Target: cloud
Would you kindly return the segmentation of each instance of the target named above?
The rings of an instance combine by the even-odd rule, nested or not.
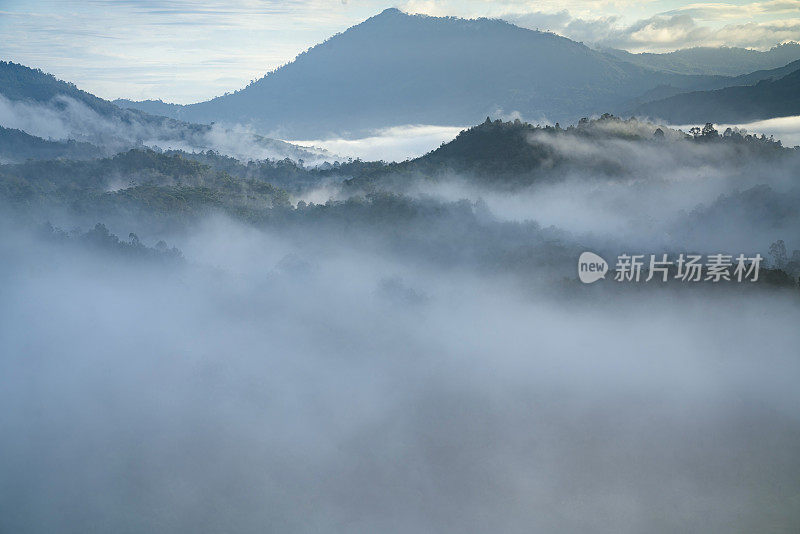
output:
[[[498,17],[503,18],[509,14],[557,14],[563,11],[567,11],[575,15],[585,17],[611,13],[620,10],[636,12],[648,3],[630,0],[543,0],[533,3],[526,0],[504,0],[487,2],[482,0],[407,0],[397,5],[401,10],[411,13],[417,13],[435,16],[456,16],[468,18],[483,17]]]
[[[607,239],[617,239],[629,252],[660,253],[667,238],[684,251],[694,242],[665,235],[671,216],[689,223],[685,210],[754,183],[768,184],[782,198],[781,180],[794,187],[798,159],[753,155],[740,147],[696,142],[635,140],[624,134],[650,135],[655,125],[612,121],[594,125],[608,136],[532,135],[531,141],[577,162],[575,177],[543,171],[529,192],[494,191],[479,211],[478,203],[357,199],[346,212],[337,202],[243,223],[210,214],[168,231],[159,219],[105,220],[117,235],[136,232],[147,246],[163,239],[184,251],[184,263],[134,262],[98,247],[77,247],[23,227],[29,218],[0,213],[0,407],[0,458],[0,531],[59,532],[65,524],[77,532],[318,532],[379,533],[592,532],[622,534],[659,531],[726,532],[733,517],[750,532],[765,524],[790,532],[797,523],[800,390],[796,386],[800,311],[792,291],[750,292],[741,286],[689,288],[677,294],[645,284],[618,292],[570,286],[578,253],[561,262],[565,247],[594,250]],[[737,224],[703,223],[710,252],[757,250],[779,237],[798,236],[796,204],[788,203],[791,228],[768,226],[752,211],[729,210]],[[574,238],[544,225],[562,223],[599,236]],[[68,229],[73,219],[57,210],[41,215]],[[465,198],[454,182],[453,200]]]
[[[657,3],[549,1],[532,3],[513,0],[494,2],[439,0],[409,0],[400,6],[407,11],[439,16],[454,15],[469,17],[487,16],[501,18],[526,28],[552,31],[569,38],[591,44],[621,48],[636,52],[643,51],[658,52],[696,46],[737,46],[755,48],[769,48],[783,42],[800,39],[800,25],[796,16],[800,11],[800,0],[772,0],[737,4],[721,2],[701,3],[689,3],[664,11],[656,11]]]
[[[392,161],[400,161],[410,158],[420,156],[438,147],[441,143],[450,141],[457,135],[462,128],[458,127],[429,125],[407,125],[387,128],[378,130],[368,137],[352,139],[337,138],[310,140],[293,140],[288,142],[304,146],[311,146],[322,147],[334,154],[347,157],[358,158],[369,161],[381,160]]]
[[[516,14],[504,17],[515,24],[526,28],[547,30],[555,28],[563,28],[574,19],[567,10],[562,10],[555,13],[534,12],[528,13]]]
[[[718,28],[698,25],[695,19],[686,13],[685,14],[662,15],[639,21],[627,27],[613,30],[597,39],[597,44],[635,51],[662,51],[693,46],[736,46],[750,48],[767,49],[783,42],[800,40],[800,19],[766,22],[751,22],[743,24],[728,24]]]
[[[0,45],[0,55],[52,73],[104,98],[161,98],[180,103],[189,103],[210,98],[241,87],[294,58],[297,54],[366,17],[359,8],[345,7],[337,0],[313,0],[297,2],[259,2],[248,0],[213,3],[181,1],[160,2],[108,1],[81,2],[74,0],[54,3],[36,0],[30,3],[7,6],[0,18],[0,30],[4,37]]]
[[[9,100],[0,94],[0,126],[24,131],[32,135],[46,139],[63,140],[71,139],[94,144],[107,150],[111,153],[135,147],[145,146],[194,152],[209,149],[244,160],[303,158],[306,163],[314,165],[334,156],[312,147],[298,147],[257,135],[249,128],[239,125],[214,124],[209,127],[191,128],[182,123],[165,120],[140,120],[136,114],[100,115],[80,101],[61,95],[46,103],[40,103]]]
[[[623,43],[627,44],[626,48],[645,47],[655,47],[660,48],[665,46],[669,47],[679,42],[684,43],[688,41],[697,40],[697,33],[698,29],[693,19],[687,15],[674,15],[670,16],[658,16],[638,22],[613,34],[614,43],[618,46]]]
[[[595,46],[619,48],[634,52],[661,52],[696,46],[734,46],[761,49],[768,49],[778,44],[793,41],[800,41],[800,18],[788,18],[755,22],[731,23],[719,26],[697,24],[702,14],[693,9],[676,10],[641,19],[629,24],[624,24],[619,16],[612,16],[589,19],[575,18],[565,11],[554,14],[540,13],[510,14],[504,17],[511,22],[532,29],[549,30],[575,40]]]
[[[120,264],[101,252],[57,248],[7,230],[0,233],[2,297],[0,305],[0,404],[14,408],[0,411],[0,527],[9,532],[57,532],[67,523],[76,531],[145,532],[344,532],[361,533],[610,532],[622,534],[659,531],[666,516],[677,531],[724,532],[732,516],[746,525],[796,525],[798,421],[798,310],[794,299],[773,295],[708,298],[706,294],[667,295],[640,291],[611,300],[584,294],[579,301],[536,294],[499,276],[463,269],[421,269],[407,248],[393,254],[354,245],[349,231],[334,238],[310,228],[299,238],[211,218],[179,239],[188,264],[177,266]],[[307,257],[307,267],[284,260],[291,252]],[[435,235],[444,229],[426,220],[424,232]],[[429,294],[431,299],[397,298],[400,294]]]
[[[718,20],[728,18],[746,18],[761,15],[774,15],[790,13],[795,14],[800,10],[800,0],[773,0],[765,2],[753,2],[741,4],[717,3],[699,3],[682,6],[668,13],[682,13],[689,14],[695,18],[707,20]]]
[[[785,147],[800,146],[800,116],[788,116],[740,124],[720,124],[715,127],[720,131],[724,131],[727,127],[743,129],[750,134],[772,136],[776,139],[781,141]],[[688,130],[692,125],[677,125],[674,127]]]

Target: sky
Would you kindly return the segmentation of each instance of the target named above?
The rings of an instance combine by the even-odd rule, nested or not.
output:
[[[405,0],[392,4],[382,0],[235,0],[227,2],[203,2],[192,0],[0,0],[0,58],[40,68],[104,98],[156,99],[183,104],[205,100],[240,88],[294,58],[297,54],[387,8],[396,7],[406,12],[442,16],[503,18],[521,26],[548,30],[594,46],[611,46],[636,52],[647,51],[663,52],[691,46],[739,46],[764,50],[780,43],[800,39],[800,0],[730,1],[696,3],[667,0],[542,0],[534,2],[517,0],[492,1],[474,0]]]

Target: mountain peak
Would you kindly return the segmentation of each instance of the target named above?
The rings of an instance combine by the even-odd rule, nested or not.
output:
[[[379,12],[378,16],[401,15],[403,15],[407,14],[397,8],[393,7],[383,10],[380,14]]]
[[[420,17],[417,15],[413,15],[405,12],[395,7],[390,7],[367,19],[363,22],[386,22],[390,23],[414,19]],[[358,27],[359,25],[354,26]]]
[[[181,108],[159,108],[158,113],[202,123],[240,121],[263,131],[278,132],[284,137],[361,132],[383,127],[410,124],[464,125],[476,122],[499,109],[506,113],[517,112],[528,118],[573,121],[601,109],[613,110],[650,89],[669,83],[677,87],[700,83],[695,79],[654,72],[613,57],[605,56],[563,36],[521,28],[500,19],[469,19],[410,14],[391,7],[299,54],[295,60],[233,94]]]

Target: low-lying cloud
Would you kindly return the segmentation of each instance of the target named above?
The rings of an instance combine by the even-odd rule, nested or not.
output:
[[[196,214],[143,211],[102,221],[131,245],[122,252],[70,229],[94,213],[16,206],[23,216],[0,216],[0,441],[0,532],[337,532],[347,533],[708,532],[798,530],[800,515],[794,498],[800,491],[800,422],[797,289],[738,284],[681,286],[603,283],[585,287],[575,279],[575,262],[583,250],[637,253],[700,252],[770,253],[770,243],[783,238],[789,253],[800,247],[796,156],[745,144],[684,139],[678,131],[654,138],[655,124],[606,119],[582,126],[584,133],[533,131],[524,141],[546,158],[532,182],[512,190],[462,174],[403,176],[402,188],[339,202],[324,200],[348,192],[337,182],[317,184],[318,205],[259,212],[247,222],[210,210]],[[48,219],[67,232],[41,231],[28,222]],[[401,145],[408,137],[385,131],[386,146]],[[140,241],[150,249],[143,258],[130,255]],[[175,245],[183,252],[158,255]]]
[[[800,116],[791,116],[770,119],[741,124],[722,124],[716,127],[722,130],[729,128],[737,128],[742,129],[752,134],[772,136],[777,140],[781,141],[783,145],[789,147],[800,146]]]
[[[352,158],[359,158],[366,161],[399,161],[420,156],[438,147],[443,143],[451,141],[463,128],[457,127],[430,125],[407,125],[386,128],[375,131],[371,136],[350,139],[340,138],[309,140],[297,140],[289,142],[303,146],[311,146],[322,147],[334,154]]]
[[[92,143],[112,153],[135,147],[145,146],[188,151],[213,150],[245,161],[263,159],[303,159],[309,165],[332,159],[333,155],[312,147],[296,147],[277,140],[264,138],[245,126],[214,124],[210,126],[188,124],[152,116],[142,117],[135,112],[121,111],[117,116],[104,116],[77,100],[61,95],[46,104],[22,101],[12,101],[0,94],[0,126],[22,130],[32,135],[46,139],[62,140],[71,139]]]
[[[321,249],[303,247],[304,241],[211,218],[178,241],[188,263],[178,266],[128,266],[96,252],[51,247],[23,234],[4,232],[0,316],[0,405],[14,408],[0,411],[0,526],[15,533],[72,530],[236,532],[487,532],[560,531],[564,532],[727,531],[732,515],[745,531],[767,523],[791,530],[800,520],[790,499],[800,478],[795,456],[800,434],[795,417],[800,401],[795,383],[798,309],[792,299],[776,296],[674,299],[653,294],[605,302],[585,295],[576,301],[530,293],[500,277],[477,275],[466,263],[458,269],[420,268],[412,254],[385,255],[351,247],[345,237]],[[400,284],[425,299],[399,299],[382,289]]]

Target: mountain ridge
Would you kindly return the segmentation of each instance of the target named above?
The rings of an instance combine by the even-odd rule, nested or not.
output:
[[[34,136],[18,129],[6,128],[0,125],[0,164],[21,163],[28,159],[57,159],[61,158],[76,159],[91,159],[105,155],[104,151],[92,144],[79,142],[73,140],[63,141],[53,141]]]
[[[217,137],[226,137],[224,141],[231,145],[240,144],[255,152],[267,154],[278,159],[289,157],[296,160],[305,159],[310,161],[323,156],[325,151],[302,147],[276,139],[270,139],[248,132],[231,132],[223,136],[210,125],[193,123],[132,108],[123,108],[79,88],[74,84],[60,79],[39,69],[8,61],[0,61],[0,98],[11,107],[22,106],[25,112],[16,116],[12,108],[0,125],[8,129],[24,132],[31,138],[15,134],[14,142],[25,151],[40,149],[49,154],[59,148],[52,144],[47,145],[45,139],[72,140],[79,144],[70,147],[71,153],[82,154],[88,153],[85,146],[76,152],[79,145],[89,143],[109,154],[135,147],[169,145],[199,149],[220,149],[214,145]],[[47,124],[48,120],[59,124]],[[11,140],[11,133],[5,136]],[[30,121],[33,116],[40,118]],[[29,154],[36,159],[34,152]]]
[[[738,85],[710,91],[697,91],[678,94],[670,97],[642,104],[633,109],[632,113],[638,116],[646,116],[660,119],[675,124],[685,124],[694,122],[733,123],[744,123],[780,117],[800,115],[800,60],[795,71],[778,78],[763,79],[754,85]]]
[[[487,115],[519,113],[529,120],[549,119],[570,122],[599,110],[617,110],[633,97],[662,84],[670,84],[687,90],[724,83],[725,77],[688,75],[657,72],[606,55],[554,33],[529,30],[498,19],[470,19],[409,15],[392,7],[322,42],[242,89],[200,103],[178,106],[161,102],[133,103],[121,100],[121,104],[163,112],[180,119],[203,123],[229,121],[253,125],[260,132],[271,132],[281,138],[303,138],[409,124],[463,125],[477,122]]]
[[[692,47],[665,53],[641,53],[635,54],[624,50],[609,48],[601,48],[600,51],[626,61],[649,68],[681,74],[712,74],[728,76],[737,76],[744,73],[774,69],[800,59],[800,42],[788,42],[776,46],[766,51],[761,51],[737,47]]]

